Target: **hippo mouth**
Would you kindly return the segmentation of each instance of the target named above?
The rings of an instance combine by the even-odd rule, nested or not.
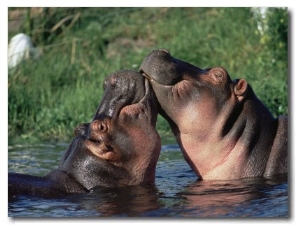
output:
[[[165,80],[164,81],[156,79],[146,73],[142,70],[140,70],[141,73],[144,78],[149,81],[152,85],[154,84],[156,86],[160,86],[161,88],[165,88],[169,89],[173,87],[175,85],[183,81],[181,80],[179,80],[175,82],[170,82],[170,83]]]
[[[92,120],[105,120],[105,118],[109,118],[113,121],[118,121],[122,115],[133,115],[142,114],[146,112],[149,114],[153,114],[153,107],[155,103],[155,99],[154,94],[152,94],[151,86],[148,80],[143,77],[140,73],[131,71],[119,71],[111,75],[105,80],[104,85],[104,89],[105,91],[102,100],[99,105],[94,115]]]
[[[100,119],[95,119],[90,123],[89,128],[91,130],[97,130],[97,134],[90,133],[87,138],[85,134],[84,143],[85,147],[95,155],[99,157],[104,152],[109,152],[113,149],[119,148],[108,143],[112,142],[108,134],[113,127],[117,126],[124,121],[128,125],[132,123],[139,123],[135,121],[144,118],[148,119],[143,119],[143,123],[148,121],[152,126],[155,116],[153,116],[154,109],[155,109],[152,96],[151,87],[147,79],[143,79],[145,89],[143,94],[139,100],[137,99],[133,100],[127,99],[123,99],[119,101],[119,104],[116,104],[112,117],[107,117]],[[111,160],[118,160],[117,155],[113,156],[115,157],[110,157]]]
[[[111,161],[115,161],[120,158],[120,154],[115,154],[115,152],[120,152],[119,148],[111,143],[113,143],[110,136],[106,132],[111,128],[111,123],[106,121],[105,122],[99,121],[93,121],[90,123],[83,124],[77,126],[75,133],[75,137],[72,142],[70,149],[83,149],[95,156],[99,159],[106,159],[102,156],[104,156]],[[101,126],[101,131],[97,133],[90,133],[90,129],[94,129],[97,126]],[[64,162],[67,159],[63,159]]]
[[[172,104],[179,101],[179,102],[182,101],[186,102],[192,95],[192,91],[194,84],[194,78],[188,76],[181,79],[174,83],[168,84],[169,83],[164,83],[152,78],[152,77],[147,74],[143,72],[142,71],[142,75],[147,79],[148,79],[151,84],[159,102],[163,104],[165,104],[162,102],[169,102],[166,104]],[[161,109],[160,112],[162,112]]]
[[[151,83],[155,82],[155,83],[163,85],[167,87],[170,86],[172,86],[182,81],[182,77],[179,73],[178,70],[173,69],[169,72],[167,73],[164,71],[163,73],[159,73],[155,72],[156,73],[146,72],[142,67],[139,72],[141,73],[143,77],[150,81]]]
[[[137,115],[144,114],[147,110],[151,110],[151,106],[150,108],[149,103],[151,100],[151,93],[149,81],[146,79],[144,79],[144,84],[145,90],[144,94],[141,99],[137,102],[133,102],[132,104],[125,104],[120,110],[119,115],[125,114],[135,116],[133,115]]]

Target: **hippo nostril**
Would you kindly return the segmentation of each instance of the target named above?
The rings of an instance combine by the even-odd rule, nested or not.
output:
[[[87,139],[94,142],[98,142],[102,141],[104,136],[107,135],[109,128],[108,121],[106,120],[95,120],[91,122],[89,128],[88,133],[86,137],[86,139]]]
[[[90,128],[90,132],[93,133],[104,133],[108,131],[108,126],[106,122],[102,120],[94,120],[91,124]]]
[[[107,124],[102,121],[100,121],[98,128],[100,132],[104,132],[103,133],[107,131],[108,129],[108,128]]]

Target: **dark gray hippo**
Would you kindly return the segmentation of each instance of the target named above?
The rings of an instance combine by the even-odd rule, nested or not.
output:
[[[288,169],[288,120],[286,116],[280,116],[275,119],[264,104],[259,100],[246,80],[242,79],[232,80],[225,69],[220,67],[206,69],[204,70],[188,63],[172,57],[167,50],[154,50],[146,56],[141,65],[140,71],[150,82],[162,109],[161,113],[168,121],[186,160],[201,180],[214,180],[237,179],[247,177],[269,176],[287,173]]]
[[[155,128],[157,116],[157,101],[149,83],[140,73],[132,71],[123,70],[108,76],[104,83],[105,89],[104,95],[91,122],[77,126],[74,131],[75,136],[65,153],[57,170],[55,170],[44,176],[40,177],[23,174],[8,173],[8,187],[9,197],[20,195],[33,195],[47,197],[57,197],[66,195],[68,193],[81,193],[88,192],[96,187],[120,187],[130,185],[150,185],[155,183],[155,170],[161,147],[161,143],[160,138]]]

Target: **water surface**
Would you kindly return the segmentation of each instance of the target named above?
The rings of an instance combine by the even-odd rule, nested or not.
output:
[[[36,197],[21,196],[8,202],[8,217],[15,217],[137,217],[186,217],[190,218],[209,217],[277,217],[289,217],[288,182],[286,176],[278,176],[267,179],[261,178],[253,178],[231,181],[199,181],[194,173],[184,160],[178,145],[165,142],[162,148],[156,171],[156,186],[136,186],[121,188],[98,188],[87,194],[78,194],[56,199],[48,199]],[[64,151],[69,143],[57,143],[55,144],[17,145],[9,147],[8,158],[9,172],[17,172],[41,176],[57,168]]]

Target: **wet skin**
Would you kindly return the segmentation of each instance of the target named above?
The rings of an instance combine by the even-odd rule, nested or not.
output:
[[[139,71],[150,81],[161,108],[160,112],[168,121],[186,160],[201,180],[220,180],[237,179],[247,177],[269,176],[287,173],[288,167],[287,147],[288,137],[288,123],[286,115],[274,118],[270,112],[256,96],[249,84],[243,79],[232,80],[225,69],[221,67],[202,69],[188,63],[172,57],[168,51],[163,49],[150,52],[143,61]]]
[[[105,89],[103,97],[91,122],[79,125],[74,130],[75,136],[65,153],[57,170],[51,172],[45,176],[40,177],[23,174],[9,173],[8,178],[8,186],[9,196],[12,197],[20,194],[53,197],[63,196],[67,193],[82,193],[91,191],[94,187],[120,187],[130,185],[153,185],[155,181],[155,169],[161,147],[161,143],[160,138],[155,128],[157,116],[157,101],[148,81],[136,72],[123,70],[110,75],[103,84]]]

